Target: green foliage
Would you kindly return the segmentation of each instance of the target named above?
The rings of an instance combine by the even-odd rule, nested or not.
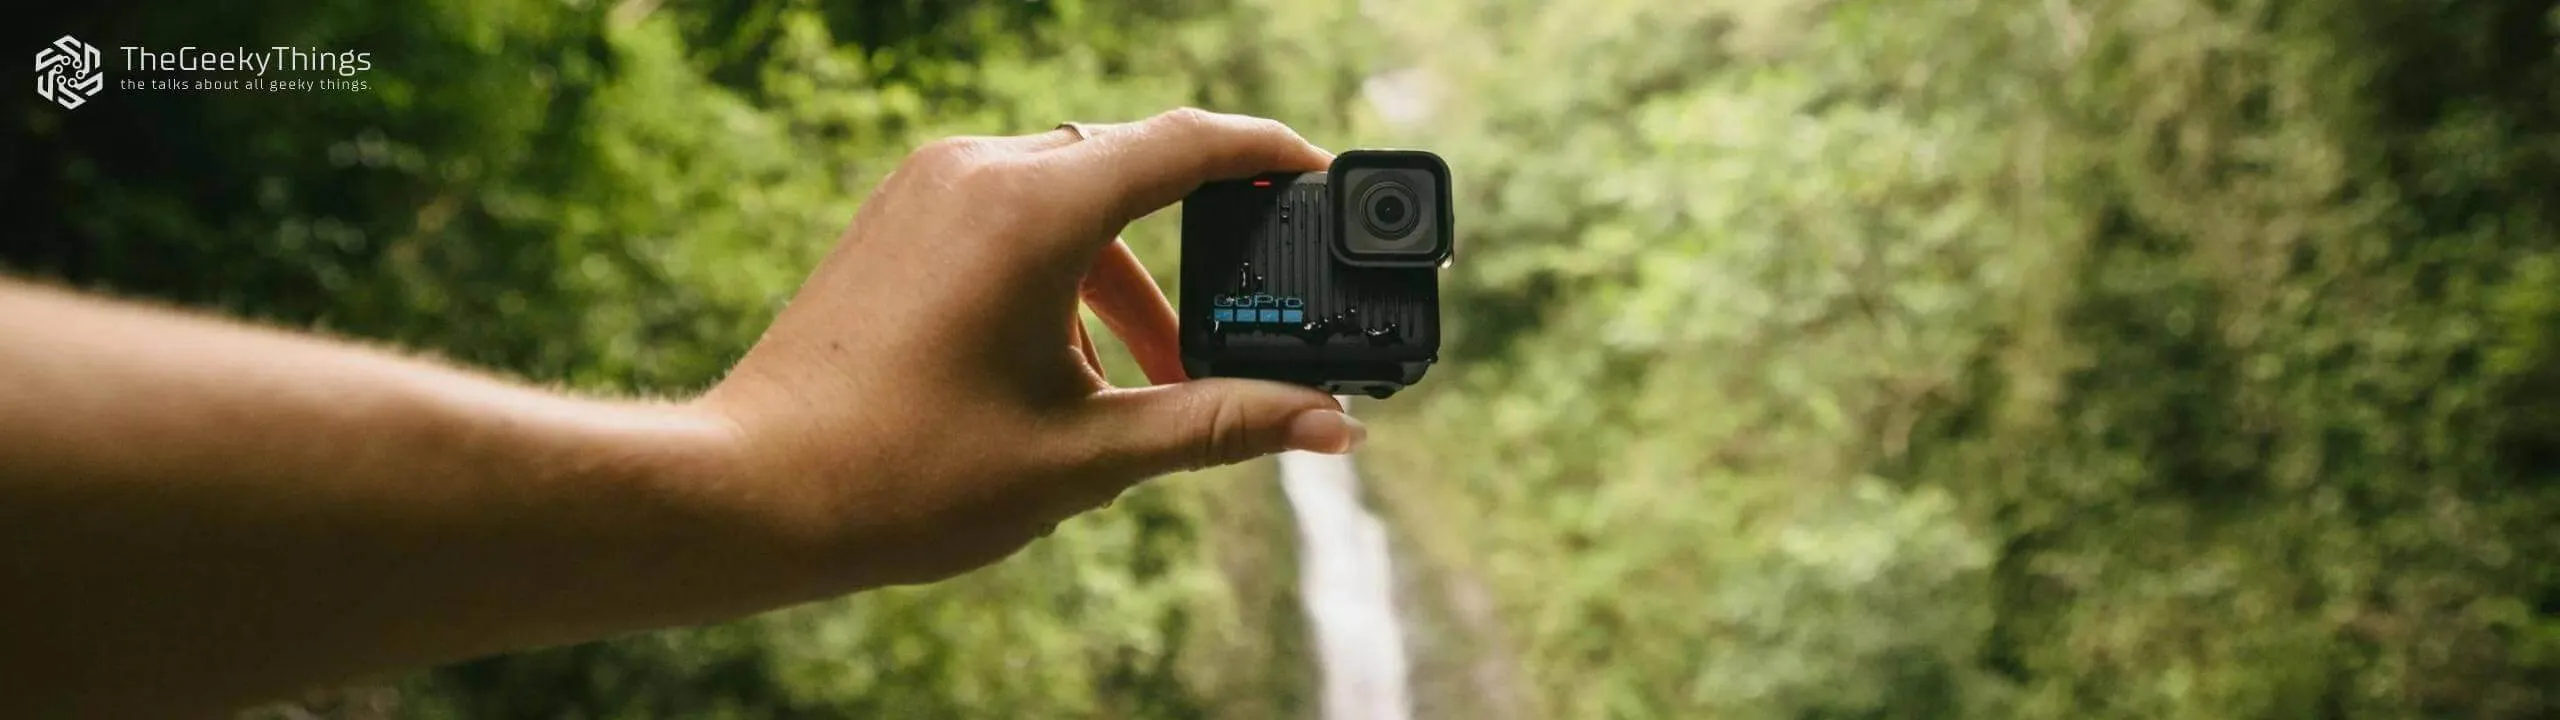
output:
[[[2550,200],[2560,183],[2560,59],[2548,4],[2489,3],[2439,12],[2377,4],[2317,10],[2255,3],[2165,11],[2153,3],[2090,7],[2085,22],[2128,31],[2090,40],[2057,97],[2072,175],[2058,189],[2086,230],[2076,258],[2058,269],[2074,292],[2009,327],[2069,349],[2031,355],[1993,344],[1977,357],[1998,364],[1930,435],[1912,473],[1966,492],[2007,543],[1999,572],[2001,622],[1987,658],[2028,690],[2024,710],[2129,716],[2320,715],[2535,717],[2560,711],[2548,635],[2559,597],[2551,435],[2516,420],[2549,415],[2560,396],[2519,390],[2559,358],[2532,339],[2560,320],[2541,308],[2556,287],[2538,274],[2560,251]]]
[[[1997,107],[1934,108],[1897,99],[1891,39],[1848,7],[1826,13],[1760,4],[1582,3],[1485,18],[1468,33],[1491,42],[1445,58],[1453,123],[1432,130],[1470,193],[1460,274],[1462,349],[1412,412],[1380,430],[1380,482],[1424,487],[1386,490],[1407,522],[1459,525],[1444,551],[1491,577],[1546,716],[1822,716],[1975,714],[1973,647],[1989,623],[1986,578],[1991,546],[1940,487],[1898,485],[1866,471],[1879,457],[1901,452],[1921,402],[1953,384],[2003,289],[2018,282],[2020,259],[2001,255],[2030,229],[1987,124]],[[1575,85],[1510,83],[1521,69],[1601,62]]]
[[[1424,711],[1462,717],[2540,717],[2560,709],[2560,313],[2560,10],[2548,1],[1734,0],[890,3],[710,3],[437,3],[391,8],[265,3],[131,16],[52,5],[32,26],[171,46],[235,38],[374,50],[375,92],[291,97],[127,96],[71,115],[33,107],[6,141],[23,241],[0,253],[8,268],[401,344],[591,392],[683,393],[712,381],[751,341],[890,164],[923,139],[1138,117],[1180,103],[1281,117],[1325,146],[1427,146],[1451,159],[1461,204],[1459,263],[1445,275],[1453,344],[1422,389],[1361,411],[1378,419],[1363,468],[1397,532]],[[1315,689],[1291,582],[1293,537],[1266,465],[1158,482],[1000,566],[948,583],[813,604],[742,622],[485,659],[400,681],[401,712],[420,717],[1302,717]],[[1367,108],[1366,81],[1399,68],[1420,76],[1431,119],[1403,128]],[[1127,236],[1161,277],[1174,275],[1173,224],[1151,219]]]
[[[1460,270],[1465,347],[1423,399],[1381,429],[1384,476],[1404,522],[1444,524],[1433,551],[1491,577],[1546,713],[1569,716],[2539,716],[2553,713],[2555,573],[2551,367],[2553,204],[2560,191],[2560,70],[2549,3],[2477,3],[2460,10],[2389,3],[1601,3],[1484,13],[1447,64],[1456,104],[1431,133],[1473,189]],[[1811,629],[1847,628],[1858,643],[1784,642]],[[1576,82],[1523,82],[1550,67],[1576,67]],[[1802,577],[1836,578],[1828,591],[1803,596]],[[1826,575],[1839,558],[1871,572]]]

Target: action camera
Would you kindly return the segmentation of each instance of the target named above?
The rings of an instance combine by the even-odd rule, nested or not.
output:
[[[1454,240],[1449,171],[1440,157],[1424,151],[1355,150],[1340,154],[1325,172],[1273,174],[1203,185],[1183,201],[1180,310],[1182,360],[1190,376],[1258,378],[1312,386],[1333,394],[1360,394],[1382,399],[1418,382],[1437,358],[1440,342],[1438,271],[1450,261]]]

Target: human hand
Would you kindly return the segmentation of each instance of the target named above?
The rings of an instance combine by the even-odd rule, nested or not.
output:
[[[1323,170],[1331,156],[1275,121],[1185,109],[1128,124],[1016,137],[949,139],[919,149],[882,183],[788,307],[729,377],[695,403],[735,428],[735,477],[782,513],[793,546],[811,551],[806,596],[949,577],[1003,558],[1069,516],[1104,505],[1133,483],[1155,475],[1237,462],[1288,449],[1340,453],[1357,444],[1365,431],[1331,397],[1313,389],[1260,381],[1184,378],[1174,311],[1118,234],[1130,222],[1176,201],[1204,182],[1265,172]],[[1124,341],[1154,387],[1114,388],[1107,382],[1077,313],[1080,298]]]

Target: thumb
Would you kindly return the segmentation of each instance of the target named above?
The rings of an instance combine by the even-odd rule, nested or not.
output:
[[[1273,382],[1236,379],[1206,379],[1151,387],[1107,390],[1092,397],[1085,419],[1105,473],[1129,481],[1175,472],[1232,464],[1289,449],[1342,455],[1365,438],[1365,427],[1342,411],[1340,404],[1327,394],[1308,388]]]

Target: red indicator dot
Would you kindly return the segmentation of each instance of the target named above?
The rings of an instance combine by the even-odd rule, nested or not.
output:
[[[1272,185],[1272,181],[1267,179],[1257,179],[1252,181],[1253,187],[1269,187]]]

